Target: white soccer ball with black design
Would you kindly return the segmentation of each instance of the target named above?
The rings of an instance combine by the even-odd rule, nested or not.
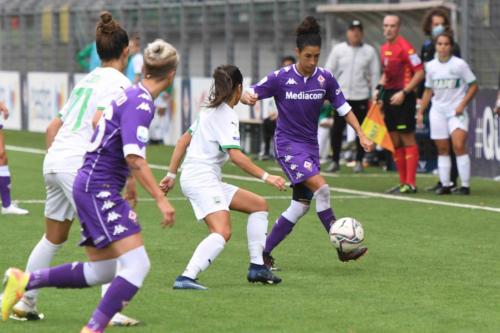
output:
[[[351,217],[345,217],[337,220],[331,227],[329,233],[330,239],[333,246],[345,253],[350,252],[356,249],[360,246],[364,239],[364,230],[360,222],[355,219]]]

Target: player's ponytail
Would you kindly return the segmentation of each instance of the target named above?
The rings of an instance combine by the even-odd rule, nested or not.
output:
[[[296,35],[297,33],[296,41],[296,45],[299,50],[303,50],[307,46],[317,46],[321,47],[321,42],[320,27],[316,19],[312,16],[308,16],[300,23],[296,29]]]
[[[179,60],[179,56],[175,47],[161,39],[157,39],[153,42],[148,44],[148,45],[144,51],[144,74],[146,79],[152,78],[161,80],[172,71],[176,70]]]
[[[128,47],[129,41],[128,36],[126,32],[112,16],[109,12],[105,11],[100,14],[100,21],[97,25],[96,30],[96,46],[99,57],[102,61],[108,61],[110,60],[119,59],[124,49]]]
[[[237,89],[243,82],[243,78],[241,73],[238,67],[231,65],[224,65],[218,67],[214,70],[213,77],[214,81],[211,87],[210,92],[208,99],[208,107],[217,107],[224,102],[230,101]]]

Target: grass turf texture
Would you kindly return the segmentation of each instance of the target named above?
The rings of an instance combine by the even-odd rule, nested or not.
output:
[[[124,312],[143,321],[143,325],[136,328],[109,328],[110,332],[338,332],[500,332],[500,315],[498,292],[500,285],[499,251],[500,213],[356,196],[333,192],[332,201],[337,217],[353,216],[363,223],[369,254],[358,263],[340,263],[313,209],[301,220],[296,229],[274,252],[283,282],[277,286],[251,285],[246,280],[248,261],[246,238],[246,215],[232,212],[233,237],[219,257],[209,269],[200,275],[200,281],[211,289],[205,292],[171,290],[171,286],[176,276],[182,272],[197,244],[207,233],[206,225],[196,223],[189,203],[183,199],[172,201],[176,209],[177,222],[173,229],[162,230],[159,225],[159,215],[153,201],[141,201],[137,209],[152,267],[143,287]],[[11,320],[0,324],[0,332],[77,332],[86,323],[99,300],[100,288],[81,290],[43,289],[39,295],[39,308],[47,316],[42,322],[18,322]],[[0,271],[12,266],[24,268],[30,252],[43,233],[43,204],[23,204],[31,212],[28,217],[0,216]],[[13,198],[18,200],[45,199],[42,172],[43,155],[8,151],[10,169],[13,176]],[[348,168],[343,168],[338,177],[327,177],[330,186],[382,193],[398,181],[396,174],[369,168],[365,174],[354,176]],[[468,197],[440,197],[427,193],[418,193],[414,197],[435,200],[500,207],[498,182],[474,178],[472,182],[472,195]],[[85,259],[82,249],[78,247],[79,229],[76,220],[68,242],[56,256],[53,265]],[[43,135],[6,130],[6,144],[43,149]],[[228,180],[234,184],[267,196],[291,195],[291,190],[281,193],[262,183],[237,180]],[[171,148],[153,146],[148,149],[149,163],[165,165],[169,162]],[[270,209],[270,225],[288,205],[290,200],[275,198],[268,201]],[[437,179],[427,176],[417,176],[419,189],[432,185]],[[245,175],[229,163],[224,170],[225,174]],[[178,184],[171,197],[182,198]],[[259,163],[269,169],[277,166],[272,162]],[[163,176],[164,171],[154,170],[157,180]],[[147,198],[147,194],[141,190],[140,198]]]

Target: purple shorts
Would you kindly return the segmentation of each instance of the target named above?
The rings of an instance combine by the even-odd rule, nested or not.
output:
[[[307,179],[319,173],[320,171],[320,161],[318,148],[313,146],[290,143],[290,144],[286,146],[284,150],[276,149],[277,155],[278,156],[277,161],[291,182],[295,185],[303,182]]]
[[[111,243],[127,237],[141,231],[141,227],[138,223],[136,214],[129,205],[128,202],[121,197],[120,193],[115,190],[105,190],[90,192],[85,192],[74,185],[73,192],[73,196],[82,228],[80,246],[93,246],[97,248],[102,248],[107,246]]]

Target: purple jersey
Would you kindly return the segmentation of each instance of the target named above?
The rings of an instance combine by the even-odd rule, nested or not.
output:
[[[129,172],[129,168],[125,158],[128,155],[136,155],[145,158],[146,146],[149,139],[149,127],[154,115],[154,107],[153,100],[149,92],[140,83],[127,89],[103,111],[103,115],[93,136],[83,165],[80,169],[75,182],[75,186],[86,192],[93,192],[103,190],[120,191],[124,186]]]
[[[278,111],[277,126],[275,136],[278,144],[291,141],[317,147],[317,131],[321,106],[325,100],[329,100],[333,106],[342,116],[348,113],[352,107],[347,103],[336,80],[330,72],[318,66],[313,75],[307,78],[300,74],[294,64],[271,73],[259,82],[251,87],[260,100],[274,96]]]

